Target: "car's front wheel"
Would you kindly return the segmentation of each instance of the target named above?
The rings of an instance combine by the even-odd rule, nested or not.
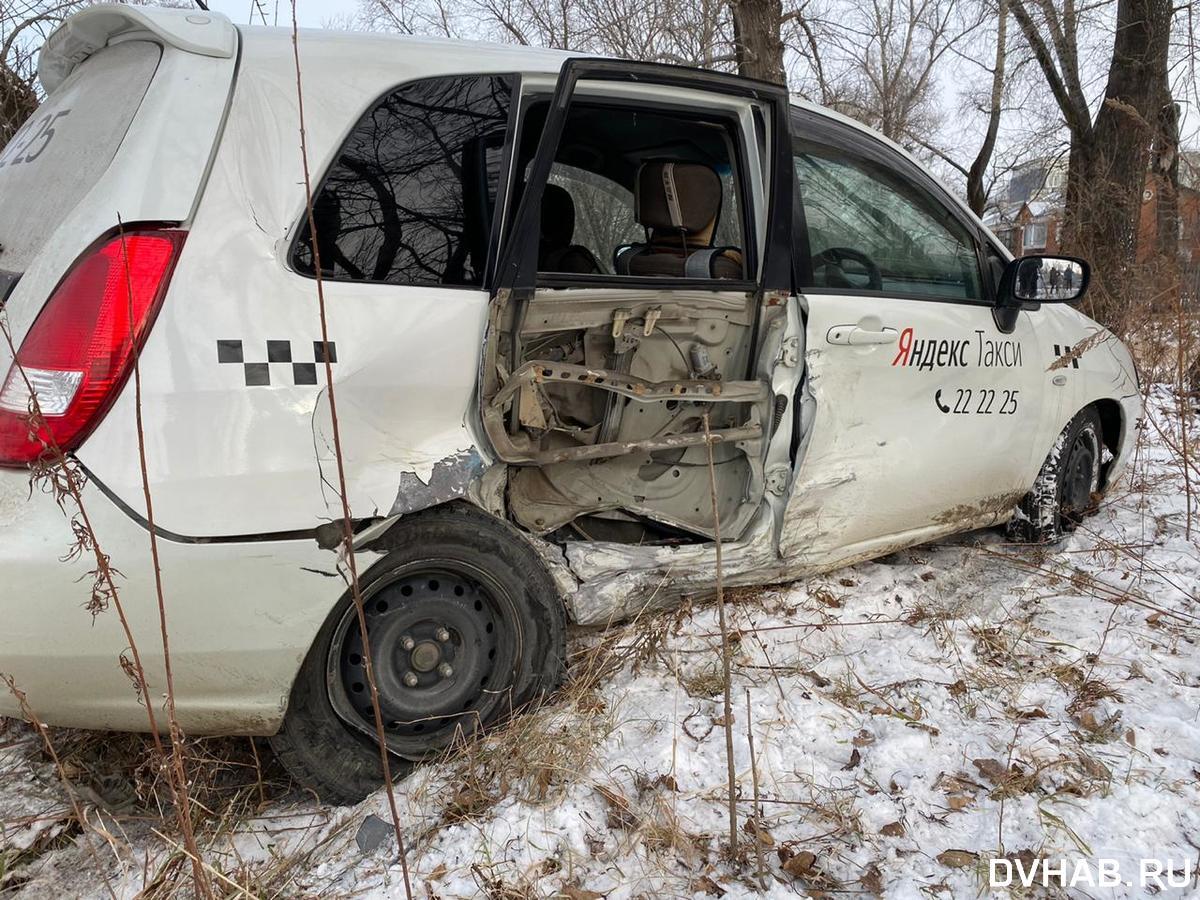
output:
[[[1102,428],[1099,416],[1094,407],[1089,406],[1076,415],[1060,434],[1042,466],[1032,489],[1021,502],[1009,526],[1009,538],[1026,542],[1043,543],[1057,540],[1063,533],[1073,531],[1085,515],[1094,510],[1099,493],[1103,450]]]
[[[533,549],[507,525],[469,507],[444,507],[398,522],[384,538],[387,554],[360,578],[369,647],[394,775],[408,771],[412,764],[505,717],[556,687],[562,676],[565,651],[565,610],[551,578]],[[330,803],[353,803],[382,785],[382,769],[366,667],[366,654],[353,597],[345,596],[322,628],[297,677],[282,730],[271,740],[276,753],[295,778]]]

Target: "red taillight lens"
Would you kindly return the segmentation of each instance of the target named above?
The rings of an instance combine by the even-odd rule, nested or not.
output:
[[[0,465],[21,466],[37,460],[47,444],[55,443],[65,452],[76,449],[103,417],[130,372],[133,359],[157,313],[185,236],[183,231],[157,230],[119,234],[90,249],[76,262],[48,300],[26,336],[0,390]],[[36,437],[30,438],[30,389],[37,398],[44,422]]]

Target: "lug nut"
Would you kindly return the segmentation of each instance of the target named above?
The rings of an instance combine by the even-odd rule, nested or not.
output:
[[[403,650],[410,651],[414,648],[415,644],[414,639],[408,636],[402,638],[400,643]]]
[[[450,634],[448,630],[444,628],[439,628],[436,633],[436,638],[439,642],[444,643],[448,642],[450,639]]]
[[[418,676],[414,673],[410,671],[403,676],[403,681],[406,686],[411,688],[418,686]]]
[[[443,678],[450,678],[453,674],[453,668],[447,663],[442,663],[438,668],[439,675]]]

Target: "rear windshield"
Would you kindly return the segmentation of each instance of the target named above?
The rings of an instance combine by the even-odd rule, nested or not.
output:
[[[107,170],[132,122],[155,73],[161,54],[158,44],[138,40],[107,48],[89,58],[49,97],[0,153],[0,270],[23,272],[44,244]]]

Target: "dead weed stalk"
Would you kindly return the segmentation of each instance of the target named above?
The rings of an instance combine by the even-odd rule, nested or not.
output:
[[[0,672],[0,681],[4,682],[9,691],[17,702],[23,716],[37,732],[43,743],[45,749],[53,764],[71,806],[73,814],[81,830],[85,832],[92,830],[111,845],[115,842],[113,836],[91,824],[84,815],[77,792],[50,737],[48,728],[42,723],[29,703],[26,694],[20,690],[12,676]],[[101,878],[105,889],[109,896],[116,900],[116,895],[92,842],[85,834],[84,841],[95,866],[97,875]]]
[[[171,761],[175,770],[176,798],[179,809],[178,818],[187,852],[192,864],[196,891],[204,898],[212,896],[212,890],[205,873],[194,831],[184,756],[183,734],[177,716],[166,607],[146,452],[140,365],[140,350],[134,330],[133,291],[124,226],[118,213],[118,224],[129,311],[130,334],[133,350],[134,405],[139,465],[146,511],[146,516],[162,646],[166,694],[166,706],[171,747]]]
[[[721,634],[725,744],[726,751],[729,825],[729,859],[736,860],[738,856],[738,837],[736,797],[736,775],[733,745],[733,715],[731,695],[731,647],[726,614],[723,578],[722,551],[713,447],[714,440],[710,428],[709,414],[705,412],[703,419],[703,425],[706,443],[713,517],[716,577],[716,591],[719,627]]]
[[[746,688],[745,693],[747,722],[746,728],[751,767],[752,783],[753,813],[755,824],[753,830],[753,842],[755,846],[759,885],[764,892],[767,888],[767,869],[764,857],[764,842],[760,835],[763,820],[753,734],[753,711],[750,688]]]
[[[396,801],[384,723],[380,704],[368,631],[353,542],[353,523],[346,484],[345,467],[336,402],[318,235],[315,220],[305,121],[296,0],[291,0],[293,53],[295,65],[300,150],[305,189],[305,211],[312,244],[314,271],[321,333],[322,351],[338,480],[338,492],[342,510],[343,541],[342,554],[346,564],[363,648],[362,653],[373,713],[384,784],[401,864],[406,898],[412,900],[412,889],[402,828]]]
[[[68,458],[54,437],[52,429],[42,413],[36,392],[19,360],[6,315],[0,315],[0,328],[13,360],[13,364],[22,377],[29,396],[29,434],[42,444],[43,450],[37,461],[31,465],[31,485],[52,492],[58,506],[68,518],[74,540],[63,559],[64,563],[90,553],[94,560],[91,595],[86,607],[95,616],[111,607],[116,609],[131,657],[120,654],[118,661],[141,697],[158,758],[166,762],[166,756],[141,656],[115,582],[116,572],[108,555],[102,549],[82,497],[85,478],[74,458]],[[177,765],[169,781],[177,822],[197,858],[185,780],[179,780],[180,769]],[[212,896],[208,881],[200,867],[194,869],[196,891],[204,899]],[[139,392],[139,440],[144,440],[140,419],[140,396]],[[144,454],[141,459],[143,478],[146,472]],[[74,507],[75,513],[68,513],[68,503]],[[174,720],[173,705],[168,716]]]
[[[1189,429],[1193,405],[1187,383],[1189,371],[1187,356],[1191,349],[1192,335],[1187,323],[1182,292],[1176,289],[1177,302],[1176,317],[1176,401],[1179,420],[1181,464],[1185,491],[1185,538],[1190,541],[1193,533],[1193,489],[1191,479],[1191,449],[1189,443]],[[1200,360],[1196,367],[1200,371]]]

